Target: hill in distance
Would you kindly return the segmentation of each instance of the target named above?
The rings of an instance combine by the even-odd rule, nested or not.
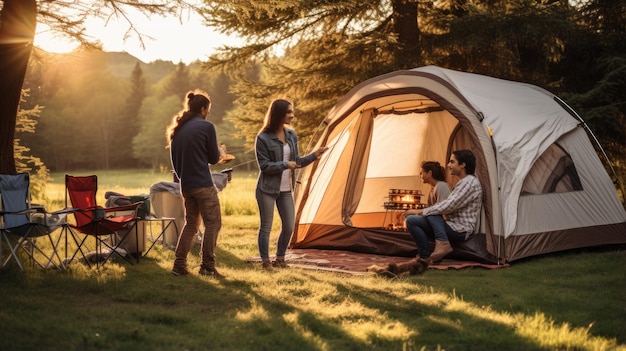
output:
[[[177,64],[170,61],[157,60],[150,63],[146,63],[126,52],[107,52],[94,49],[78,49],[69,53],[50,53],[36,47],[30,59],[39,61],[44,65],[67,64],[68,60],[78,67],[87,67],[92,66],[100,69],[103,67],[113,75],[123,78],[129,77],[138,62],[144,75],[149,83],[154,83],[159,81],[173,71]]]

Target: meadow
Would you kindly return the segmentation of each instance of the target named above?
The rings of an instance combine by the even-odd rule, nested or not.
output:
[[[258,223],[254,198],[255,174],[234,171],[232,181],[220,194],[224,223],[217,244],[218,269],[228,277],[220,281],[198,275],[198,246],[194,247],[189,257],[192,275],[177,278],[169,273],[173,260],[173,251],[158,244],[137,264],[110,262],[98,270],[74,261],[66,271],[27,268],[23,273],[13,264],[0,270],[0,350],[404,350],[626,350],[626,281],[625,277],[626,253],[622,250],[587,249],[541,256],[514,262],[510,267],[492,270],[477,268],[444,271],[430,270],[421,275],[387,278],[370,275],[354,275],[296,268],[267,272],[245,259],[257,255],[256,234]],[[100,198],[104,204],[104,191],[115,191],[130,195],[147,194],[151,183],[171,179],[169,174],[130,170],[122,172],[98,172]],[[43,201],[51,211],[64,207],[63,174],[53,174]],[[271,241],[279,230],[276,222]]]

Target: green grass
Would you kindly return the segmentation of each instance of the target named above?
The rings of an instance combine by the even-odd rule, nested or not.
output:
[[[169,274],[174,252],[158,245],[139,264],[113,263],[98,271],[74,262],[66,272],[31,269],[21,273],[13,264],[0,271],[0,350],[488,350],[626,350],[626,255],[624,251],[587,250],[542,256],[515,262],[508,268],[489,270],[477,268],[445,271],[431,270],[422,275],[390,279],[372,276],[358,276],[293,268],[269,274],[245,259],[257,255],[256,234],[258,222],[254,200],[254,175],[233,173],[233,182],[220,194],[224,214],[217,252],[218,267],[228,278],[218,281],[198,275],[198,246],[188,256],[193,275],[177,278]],[[98,171],[100,189],[132,193],[147,193],[151,182],[168,179],[166,175],[127,171],[123,175]],[[54,201],[53,189],[63,184],[63,175],[53,175],[54,183],[48,186],[49,201]]]

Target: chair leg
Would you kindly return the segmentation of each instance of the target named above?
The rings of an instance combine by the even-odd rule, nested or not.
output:
[[[54,241],[50,235],[48,235],[49,242],[52,248],[52,251],[49,256],[45,254],[44,255],[48,260],[48,262],[46,262],[46,267],[50,267],[50,265],[54,265],[57,269],[59,269],[63,270],[62,261],[58,253],[58,246],[60,242],[61,236],[54,242]],[[56,257],[56,262],[55,260]]]
[[[175,219],[162,219],[156,218],[161,221],[161,231],[159,235],[158,235],[156,239],[152,238],[151,234],[152,241],[151,245],[149,247],[143,255],[141,255],[145,257],[150,251],[155,244],[156,244],[160,238],[165,246],[165,234],[172,224],[176,232],[178,230],[176,224]],[[168,223],[164,226],[162,225],[166,222]]]
[[[44,235],[48,237],[52,250],[51,254],[47,254],[42,248],[37,245],[37,237],[23,237],[19,239],[16,248],[16,253],[19,246],[26,252],[30,259],[32,268],[36,264],[42,268],[45,269],[51,268],[51,265],[58,269],[61,269],[60,262],[60,258],[56,252],[57,248],[51,236]],[[47,262],[42,263],[36,256],[38,255]],[[59,264],[55,262],[55,255],[58,259]]]
[[[6,233],[2,233],[2,238],[0,238],[1,241],[3,237],[4,238],[8,246],[10,251],[10,255],[2,262],[2,267],[5,267],[8,263],[12,257],[13,257],[16,262],[22,271],[24,269],[21,263],[17,254],[17,246],[15,247],[14,248],[7,234]]]
[[[136,236],[136,243],[138,239],[137,226],[137,221],[134,221],[129,228],[124,228],[124,235],[120,238],[118,238],[118,233],[112,234],[115,238],[115,244],[109,245],[100,240],[100,243],[105,245],[110,251],[108,255],[103,259],[102,266],[110,259],[112,255],[116,254],[129,263],[134,264],[130,258],[125,256],[132,256],[130,251],[124,244],[124,242],[129,235],[134,231]],[[118,249],[122,248],[128,254],[124,256],[119,255]],[[139,258],[137,258],[137,263],[139,262]]]
[[[0,238],[0,242],[5,241],[8,246],[10,251],[10,255],[1,261],[2,267],[6,266],[12,258],[16,261],[21,270],[24,270],[24,266],[21,261],[19,255],[19,250],[22,249],[29,259],[31,267],[35,267],[35,264],[44,269],[48,269],[52,265],[56,268],[61,269],[61,260],[57,251],[59,240],[55,243],[51,236],[47,235],[41,235],[44,236],[48,236],[50,243],[52,252],[49,254],[37,245],[37,237],[21,236],[16,239],[15,243],[12,243],[11,240],[7,234],[2,234],[3,241]],[[59,260],[55,262],[55,256]],[[38,256],[42,256],[39,259]]]
[[[77,247],[70,258],[67,259],[68,253],[67,232],[66,235],[65,247],[66,257],[66,263],[69,264],[80,254],[86,263],[90,269],[93,263],[91,261],[88,257],[89,248],[87,243],[88,237],[93,237],[95,249],[95,264],[97,269],[104,266],[109,259],[114,255],[117,254],[129,263],[134,264],[132,260],[127,256],[130,256],[130,251],[125,248],[124,241],[136,228],[136,223],[133,223],[132,225],[124,229],[124,234],[120,238],[117,234],[83,234],[84,236],[81,241],[77,238],[77,234],[70,228],[67,229]],[[115,235],[115,242],[107,243],[105,237],[111,237]],[[123,255],[119,254],[119,249],[121,248],[125,249],[128,255]],[[105,247],[110,251],[105,255],[103,251]]]
[[[67,262],[68,266],[74,259],[79,252],[83,258],[83,259],[87,265],[91,268],[91,264],[87,258],[87,256],[83,250],[82,251],[83,246],[88,238],[88,235],[84,235],[83,239],[79,242],[79,241],[76,237],[76,235],[72,230],[68,228],[68,230],[74,242],[77,246],[77,248],[72,255],[72,257]],[[66,237],[65,247],[66,253],[66,257],[67,255],[68,246],[67,243],[67,235]]]

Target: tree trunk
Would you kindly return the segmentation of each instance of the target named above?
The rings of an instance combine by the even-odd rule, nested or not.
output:
[[[394,32],[398,35],[398,39],[401,46],[401,52],[396,55],[397,61],[396,63],[397,69],[409,69],[417,67],[422,64],[420,45],[420,34],[418,24],[418,16],[417,1],[405,0],[392,0],[394,27]]]
[[[0,142],[0,174],[15,174],[16,170],[14,154],[14,143],[17,113],[20,101],[22,87],[32,48],[35,34],[37,10],[36,0],[4,0],[0,15]]]

